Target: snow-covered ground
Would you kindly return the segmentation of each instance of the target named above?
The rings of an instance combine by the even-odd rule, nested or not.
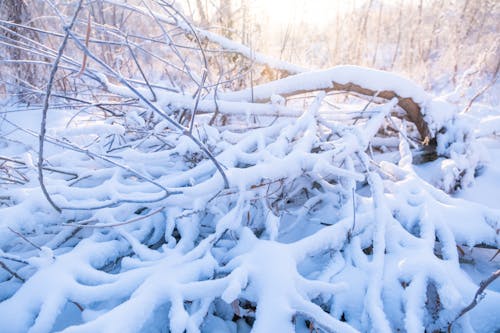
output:
[[[474,184],[470,187],[464,189],[457,193],[457,197],[459,197],[471,201],[483,204],[489,207],[496,209],[500,208],[500,144],[499,140],[491,139],[483,140],[482,142],[488,150],[489,159],[487,163],[476,178]]]
[[[4,105],[1,150],[6,176],[13,175],[13,159],[25,164],[17,170],[25,184],[2,184],[2,250],[0,258],[5,265],[0,291],[4,301],[0,303],[2,332],[97,331],[139,332],[169,331],[238,332],[259,332],[306,332],[313,326],[325,331],[388,331],[398,328],[416,332],[423,327],[443,328],[472,298],[479,283],[500,266],[499,257],[490,260],[497,250],[473,246],[499,244],[493,226],[499,222],[500,170],[500,140],[487,135],[468,148],[481,150],[480,166],[472,185],[449,196],[436,187],[443,186],[451,159],[444,157],[428,163],[412,166],[410,148],[403,132],[396,141],[400,148],[375,160],[378,168],[363,174],[350,154],[357,154],[363,164],[371,158],[359,148],[369,144],[395,104],[375,105],[364,111],[371,116],[354,127],[345,126],[320,107],[324,95],[319,95],[298,120],[284,120],[244,134],[205,126],[205,140],[211,140],[220,162],[225,166],[231,189],[224,190],[218,174],[208,160],[186,165],[178,156],[189,156],[199,149],[180,136],[168,133],[165,139],[173,144],[165,153],[135,148],[144,138],[127,137],[126,132],[141,122],[137,115],[130,115],[125,124],[115,120],[96,120],[83,115],[73,119],[70,110],[50,110],[46,158],[54,170],[76,173],[83,185],[72,188],[73,176],[46,171],[48,189],[57,204],[65,208],[60,216],[50,207],[41,192],[36,175],[39,119],[34,111],[21,111]],[[497,309],[500,298],[499,281],[492,283],[480,304],[456,323],[457,329],[489,333],[500,327]],[[103,153],[110,141],[98,142],[108,136],[137,142],[111,153]],[[318,131],[342,134],[337,139],[322,141]],[[455,130],[449,116],[438,118],[449,127],[446,141]],[[157,186],[181,193],[162,198]],[[357,187],[360,194],[353,198],[346,189]],[[400,94],[413,94],[409,86],[400,87]],[[60,225],[68,223],[82,225],[82,230]],[[346,115],[365,106],[349,106]],[[260,89],[270,96],[281,91]],[[41,246],[39,251],[21,237]],[[116,165],[98,157],[107,155]],[[430,97],[419,91],[420,101]],[[322,147],[319,153],[311,153],[316,147]],[[84,229],[89,224],[99,228]],[[395,141],[380,139],[385,144]]]
[[[464,313],[483,281],[500,268],[500,191],[500,114],[497,85],[473,104],[457,89],[446,95],[446,86],[436,96],[399,74],[351,65],[313,71],[267,56],[209,30],[194,27],[172,4],[162,2],[164,12],[115,0],[106,0],[107,4],[154,22],[165,40],[121,34],[121,30],[98,26],[104,36],[125,43],[133,56],[133,49],[153,45],[133,61],[142,73],[125,72],[116,58],[106,59],[112,46],[93,35],[90,14],[87,25],[63,30],[77,47],[59,59],[74,90],[55,85],[45,127],[40,104],[6,100],[0,102],[0,333],[93,332],[237,333],[376,332],[499,332],[500,279],[488,285],[477,306]],[[213,83],[216,63],[230,52],[286,77],[242,89],[222,84],[223,74]],[[138,62],[151,70],[156,59],[178,74],[165,73],[170,79],[149,83]],[[203,42],[226,51],[207,56],[198,49]],[[43,54],[53,61],[56,53],[50,49]],[[167,53],[156,53],[157,46],[167,49]],[[79,59],[82,49],[89,64]],[[101,44],[110,48],[99,54]],[[132,47],[128,38],[139,40]],[[180,40],[169,35],[174,30]]]

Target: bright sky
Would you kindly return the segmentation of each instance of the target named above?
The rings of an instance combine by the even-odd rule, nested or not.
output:
[[[339,11],[345,12],[355,7],[361,7],[365,2],[365,0],[314,0],[255,0],[251,2],[252,4],[252,12],[256,14],[262,11],[270,19],[267,23],[271,25],[282,26],[292,23],[306,22],[311,25],[315,25],[320,26],[325,25],[335,17]]]

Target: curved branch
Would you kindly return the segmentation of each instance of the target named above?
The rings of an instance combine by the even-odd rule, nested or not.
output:
[[[393,73],[356,66],[338,66],[327,70],[306,72],[253,87],[253,89],[245,89],[241,91],[219,94],[221,100],[230,101],[251,101],[260,102],[268,102],[274,94],[286,97],[320,90],[327,91],[340,91],[353,92],[371,97],[375,96],[388,100],[397,98],[399,106],[406,112],[408,117],[416,126],[423,141],[434,138],[424,117],[423,106],[433,98],[425,92],[421,87],[409,80]]]
[[[65,27],[66,32],[63,40],[60,46],[51,71],[47,85],[46,92],[43,105],[41,126],[39,138],[39,156],[37,165],[39,182],[43,193],[49,203],[57,212],[61,213],[61,208],[57,206],[50,196],[44,183],[43,168],[44,145],[46,132],[46,122],[52,88],[53,84],[60,60],[66,47],[70,34],[70,29],[72,29],[82,5],[83,0],[80,0],[77,5],[76,9],[69,25]]]

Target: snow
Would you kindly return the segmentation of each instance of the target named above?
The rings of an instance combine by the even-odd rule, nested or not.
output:
[[[303,90],[316,90],[333,88],[333,82],[343,84],[352,83],[374,91],[384,91],[382,90],[395,91],[401,98],[411,98],[418,104],[430,103],[430,97],[422,88],[411,81],[401,76],[396,74],[363,67],[348,65],[342,65],[326,70],[310,71],[260,85],[240,91],[219,94],[221,99],[231,101],[251,101],[252,97],[256,100],[265,100],[270,98],[274,95],[286,95],[292,92]],[[437,105],[431,104],[430,108],[437,108]]]
[[[295,75],[240,91],[208,92],[201,97],[193,129],[179,120],[178,111],[194,111],[194,97],[189,92],[165,91],[152,103],[150,91],[127,84],[122,77],[88,68],[104,91],[123,98],[141,99],[136,105],[124,107],[125,116],[100,117],[69,108],[62,111],[49,109],[47,147],[43,160],[45,188],[62,213],[55,211],[40,188],[37,163],[39,112],[29,117],[4,103],[7,112],[0,122],[0,174],[5,180],[0,186],[0,331],[8,333],[35,332],[231,332],[307,332],[312,327],[324,332],[407,332],[444,331],[462,309],[470,303],[481,281],[499,267],[499,261],[491,259],[500,245],[500,211],[497,200],[500,187],[500,152],[498,115],[461,114],[458,105],[432,95],[401,75],[355,66],[341,66],[319,71],[308,71],[254,52],[244,46],[200,28],[195,32],[227,49]],[[492,283],[479,305],[455,322],[453,332],[493,332],[498,329],[499,281]],[[417,166],[412,155],[422,149],[414,125],[403,119],[398,104],[401,98],[410,98],[418,105],[435,141],[436,158]],[[360,105],[338,104],[338,114],[332,115],[332,98],[324,92],[336,84],[352,83],[374,91],[394,91],[398,96],[391,100]],[[313,90],[315,96],[293,104],[285,96]],[[191,27],[166,15],[156,17],[189,33]],[[146,9],[112,0],[106,1],[150,16]],[[216,111],[230,118],[221,125],[208,120]],[[215,162],[207,157],[202,148],[214,155]]]
[[[295,332],[306,318],[327,331],[354,332],[372,329],[389,332],[398,327],[417,332],[428,325],[426,319],[425,291],[431,280],[435,284],[443,307],[441,326],[471,298],[476,287],[460,267],[455,244],[499,244],[499,239],[492,231],[500,222],[500,213],[492,202],[488,208],[491,192],[478,196],[475,191],[481,191],[497,179],[497,146],[487,146],[493,157],[477,179],[477,186],[457,193],[455,198],[426,182],[436,169],[412,166],[411,149],[401,133],[399,162],[380,161],[377,171],[364,172],[348,157],[357,153],[362,161],[369,161],[365,151],[397,103],[396,99],[371,108],[371,117],[357,128],[328,144],[318,142],[320,108],[324,95],[320,94],[296,121],[280,123],[244,134],[206,129],[215,144],[225,137],[229,141],[217,158],[225,165],[231,188],[219,204],[211,205],[222,185],[212,164],[205,160],[179,173],[176,162],[166,162],[155,182],[179,191],[160,200],[155,186],[141,178],[130,178],[129,169],[134,168],[147,176],[155,164],[198,151],[199,146],[172,132],[173,147],[170,152],[146,153],[130,149],[115,153],[128,169],[115,169],[117,165],[81,157],[73,158],[77,173],[89,164],[100,171],[83,173],[93,178],[78,186],[67,187],[64,180],[51,178],[48,187],[56,201],[64,207],[101,207],[67,214],[80,222],[103,227],[126,221],[145,203],[151,207],[141,221],[109,229],[89,229],[86,238],[73,248],[58,248],[56,239],[26,258],[31,270],[19,270],[30,278],[22,286],[4,285],[12,296],[0,303],[0,311],[7,314],[0,322],[4,332],[47,332],[57,327],[64,332],[83,332],[97,330],[135,332],[164,323],[172,332],[220,330],[230,332],[249,329],[217,315],[211,304],[217,299],[238,306],[238,313],[255,317],[251,332]],[[2,222],[26,230],[42,225],[53,228],[53,221],[57,218],[38,189],[35,181],[26,188],[13,188],[10,194],[15,205],[3,209]],[[316,192],[302,207],[290,205],[284,210],[259,212],[254,205],[267,206],[266,199],[274,190],[268,184],[296,178],[298,187],[287,194],[299,200],[305,173],[323,187],[324,193]],[[328,201],[338,191],[347,197],[354,185],[366,181],[374,198],[357,196],[355,224],[348,203],[344,212],[333,214]],[[56,132],[69,137],[109,131],[116,135],[127,135],[119,124],[99,123],[86,128]],[[495,319],[485,317],[485,324],[466,320],[456,325],[471,325],[480,332],[496,326]],[[62,168],[74,153],[55,148],[52,160]],[[479,308],[489,313],[499,294],[491,291]],[[24,150],[19,157],[29,166],[28,172],[36,173],[32,154]],[[124,255],[113,273],[99,270]],[[434,255],[435,237],[439,238],[442,260]],[[315,302],[322,298],[332,311],[329,315]],[[255,313],[242,308],[243,302],[258,304]],[[156,250],[148,247],[162,238],[168,242]],[[14,236],[6,230],[1,234],[4,242],[12,242]],[[324,182],[328,178],[339,180],[347,189]],[[80,315],[71,307],[72,301],[85,309]],[[213,233],[206,234],[201,225],[212,224]],[[319,153],[310,152],[320,145],[330,147]],[[264,228],[261,238],[255,237],[254,228]],[[164,125],[155,125],[156,134],[164,133]],[[456,162],[442,157],[440,166]],[[367,256],[363,252],[371,244],[374,253]],[[205,216],[194,213],[203,209],[210,207]],[[406,289],[400,286],[401,281],[411,281]],[[327,222],[330,226],[321,226],[318,221]],[[174,228],[181,239],[173,237]],[[141,164],[146,157],[150,164]]]
[[[488,146],[489,160],[475,180],[474,185],[463,190],[457,193],[457,197],[470,201],[479,203],[494,209],[498,209],[499,207],[498,189],[500,189],[500,146],[496,141],[490,140],[485,144]]]

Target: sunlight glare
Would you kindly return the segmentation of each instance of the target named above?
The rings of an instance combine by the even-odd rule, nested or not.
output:
[[[364,0],[358,1],[312,0],[308,1],[304,0],[258,0],[254,2],[254,13],[257,14],[257,22],[259,22],[258,16],[262,13],[267,21],[262,23],[269,26],[270,30],[282,30],[291,25],[304,24],[319,28],[327,25],[334,20],[338,13],[344,13],[354,8],[358,8],[365,2]]]

